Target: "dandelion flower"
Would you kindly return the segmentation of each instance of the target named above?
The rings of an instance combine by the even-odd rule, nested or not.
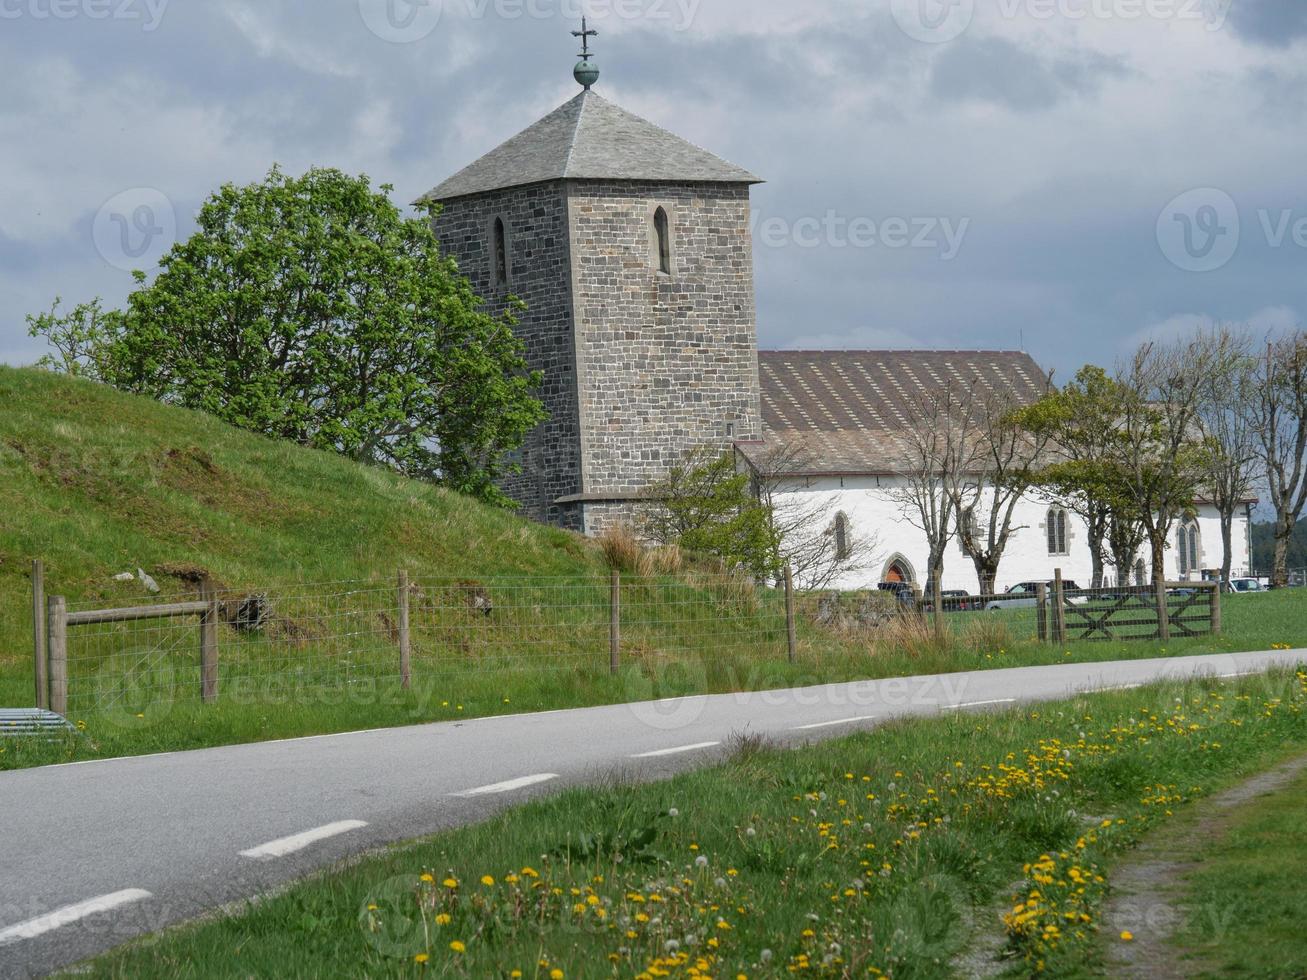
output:
[[[461,954],[466,951],[466,946],[462,941],[456,940],[450,943],[449,947],[454,953]]]
[[[495,880],[491,875],[486,875],[481,878],[481,884],[487,887],[491,887],[495,885]]]
[[[429,955],[425,953],[421,953],[414,956],[414,961],[419,964],[426,964],[429,960]]]
[[[1123,931],[1120,935],[1121,940],[1124,942],[1132,942],[1134,938],[1133,934],[1129,931]]]

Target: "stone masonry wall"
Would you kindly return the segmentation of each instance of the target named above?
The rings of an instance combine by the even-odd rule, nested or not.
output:
[[[727,449],[733,441],[760,438],[761,420],[748,186],[728,184],[669,184],[589,181],[569,184],[570,240],[573,257],[573,293],[577,322],[582,453],[586,496],[619,500],[641,492],[664,476],[669,465],[687,450],[710,444]],[[660,204],[668,212],[671,230],[672,274],[659,273],[652,215]],[[608,522],[631,508],[587,505],[586,529]]]
[[[550,417],[528,437],[521,454],[522,473],[501,480],[501,488],[521,505],[523,513],[543,522],[580,530],[582,519],[579,505],[555,505],[555,500],[581,493],[581,448],[574,353],[566,193],[561,181],[457,198],[447,202],[433,225],[444,251],[457,259],[459,266],[492,312],[502,312],[511,293],[528,304],[516,331],[525,343],[529,366],[545,374],[540,397]],[[496,282],[493,233],[496,216],[504,220],[508,247],[509,281],[505,286]]]

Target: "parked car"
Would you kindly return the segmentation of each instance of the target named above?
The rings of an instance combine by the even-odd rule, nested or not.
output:
[[[1259,593],[1269,591],[1257,578],[1235,578],[1228,582],[1229,591],[1236,593]]]
[[[916,595],[913,587],[910,583],[900,582],[884,582],[877,586],[878,590],[883,592],[892,593],[899,603],[915,607],[916,603]]]
[[[991,600],[984,605],[986,610],[993,611],[1022,608],[1034,608],[1038,600],[1037,594],[1039,585],[1044,585],[1051,598],[1055,582],[1050,581],[1041,583],[1032,581],[1020,583],[1009,588],[1003,597]],[[1081,604],[1088,600],[1080,594],[1081,590],[1075,581],[1064,580],[1062,586],[1068,603]]]
[[[945,613],[970,611],[980,608],[978,601],[965,590],[942,590],[942,608]],[[933,612],[935,607],[932,595],[928,592],[925,596],[925,611]]]

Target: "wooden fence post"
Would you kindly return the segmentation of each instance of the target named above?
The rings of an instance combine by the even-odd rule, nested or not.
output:
[[[47,637],[49,658],[50,690],[50,710],[62,716],[67,716],[68,706],[67,641],[67,604],[64,596],[52,596],[48,601],[48,628]]]
[[[39,709],[48,709],[50,705],[49,696],[48,656],[46,646],[46,606],[43,562],[39,559],[32,561],[32,609],[34,664],[35,706]]]
[[[1213,582],[1211,586],[1210,625],[1211,632],[1215,635],[1222,633],[1222,586],[1220,582]]]
[[[203,703],[208,704],[216,702],[218,695],[218,626],[220,619],[220,613],[217,592],[211,580],[205,577],[199,584],[200,601],[207,603],[208,607],[200,616],[200,652],[201,698]]]
[[[400,569],[398,573],[398,613],[397,628],[400,659],[400,675],[403,689],[408,690],[411,686],[410,600],[409,576],[406,570]]]
[[[933,615],[935,631],[938,639],[942,640],[945,631],[944,616],[944,602],[941,589],[942,585],[942,576],[939,569],[935,569],[932,573],[931,583],[932,599],[934,606]]]
[[[785,603],[788,661],[792,664],[796,662],[797,650],[797,642],[794,593],[792,568],[787,564],[784,569]]]
[[[1049,631],[1048,589],[1046,584],[1041,582],[1036,585],[1037,607],[1037,628],[1038,640],[1043,643],[1049,643]]]
[[[1168,597],[1164,575],[1160,570],[1154,573],[1154,585],[1158,624],[1158,638],[1163,643],[1170,643],[1170,629]]]
[[[1055,645],[1062,646],[1066,645],[1065,598],[1062,571],[1059,567],[1055,570],[1054,585],[1053,629]]]
[[[610,589],[610,672],[614,675],[619,674],[620,664],[621,624],[621,575],[619,570],[613,568],[611,572]]]

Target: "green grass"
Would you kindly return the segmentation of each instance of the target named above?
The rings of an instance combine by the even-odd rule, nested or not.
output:
[[[242,909],[114,952],[90,964],[89,975],[101,977],[310,977],[324,975],[442,977],[712,976],[717,977],[843,976],[946,977],[960,972],[959,957],[986,942],[1009,951],[1009,974],[1096,975],[1097,924],[1115,860],[1180,807],[1307,745],[1307,672],[1224,684],[1208,681],[1084,697],[1024,711],[908,722],[793,752],[742,742],[728,763],[660,783],[573,790],[313,878]]]
[[[1248,802],[1224,835],[1194,856],[1202,865],[1190,877],[1182,904],[1193,911],[1178,939],[1178,946],[1208,965],[1204,976],[1237,977],[1307,977],[1307,934],[1303,930],[1302,913],[1307,891],[1303,873],[1307,866],[1307,774],[1280,792]]]
[[[624,588],[622,671],[608,673],[608,569],[597,547],[577,535],[540,526],[433,487],[325,454],[241,432],[208,417],[48,373],[0,368],[0,706],[33,704],[29,567],[35,557],[46,562],[48,590],[86,608],[139,603],[148,599],[138,582],[116,583],[113,575],[141,567],[156,575],[165,593],[187,594],[183,574],[203,569],[236,595],[268,591],[279,620],[259,635],[220,627],[221,697],[218,705],[198,706],[197,632],[192,622],[74,629],[70,643],[70,716],[85,733],[56,743],[0,743],[0,769],[484,715],[675,696],[992,667],[1255,649],[1307,642],[1307,620],[1294,593],[1228,598],[1225,636],[1157,645],[1150,643],[1077,644],[1058,650],[1034,642],[1032,610],[951,616],[947,643],[921,633],[874,644],[866,635],[836,634],[813,625],[813,601],[801,601],[798,662],[787,662],[781,597],[767,590],[748,590],[696,567]],[[395,576],[401,566],[413,577],[413,689],[401,691],[393,636]],[[484,618],[468,604],[481,591],[493,599],[495,613]]]

